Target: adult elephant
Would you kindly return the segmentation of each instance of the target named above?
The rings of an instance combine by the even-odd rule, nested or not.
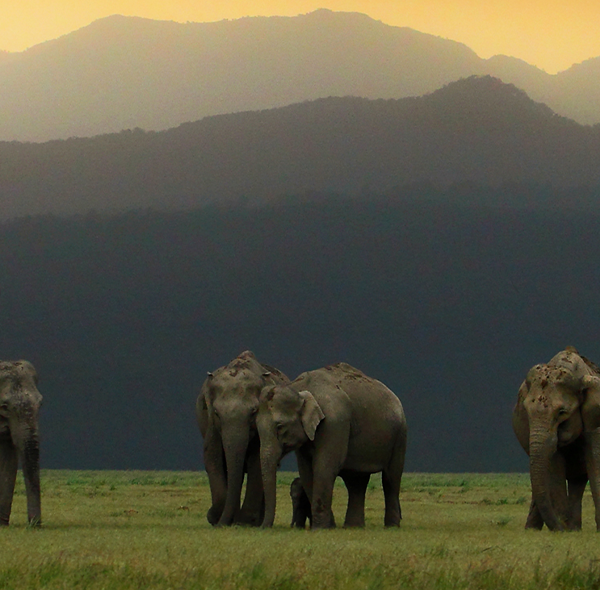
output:
[[[341,363],[302,374],[288,385],[271,386],[262,390],[257,418],[257,426],[261,443],[260,449],[265,501],[264,527],[273,526],[276,504],[276,472],[281,458],[292,449],[296,451],[301,482],[310,501],[312,516],[312,528],[329,528],[336,525],[331,508],[334,482],[338,475],[342,477],[348,490],[348,503],[344,526],[365,526],[364,505],[366,490],[371,473],[382,472],[385,501],[385,526],[398,526],[401,519],[399,493],[404,464],[407,432],[405,416],[400,401],[385,385],[346,363]]]
[[[21,462],[26,487],[28,522],[33,526],[39,526],[41,522],[41,503],[39,449],[38,414],[42,399],[37,387],[37,374],[32,364],[23,360],[14,362],[10,361],[0,361],[0,525],[8,525],[12,506],[18,463]]]
[[[204,461],[210,484],[212,503],[207,515],[208,521],[214,525],[248,524],[256,526],[260,525],[264,511],[264,498],[260,468],[259,440],[256,431],[255,417],[258,409],[258,398],[264,386],[290,382],[288,378],[280,371],[270,366],[259,363],[252,351],[245,351],[226,365],[209,374],[202,386],[196,405],[197,419],[204,442]],[[246,492],[244,502],[240,510],[241,491],[245,472],[247,473]]]
[[[541,529],[545,523],[553,531],[581,530],[582,497],[589,478],[595,509],[596,528],[600,530],[600,374],[598,367],[581,355],[571,346],[555,355],[547,364],[536,364],[528,373],[518,392],[518,399],[513,412],[513,428],[520,443],[529,456],[532,497],[526,528]]]

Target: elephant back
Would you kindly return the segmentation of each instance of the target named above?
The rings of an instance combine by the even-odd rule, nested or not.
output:
[[[280,384],[286,384],[290,383],[290,379],[283,372],[276,368],[267,364],[261,363],[262,367],[263,367],[264,371],[270,373],[269,377],[275,385]]]

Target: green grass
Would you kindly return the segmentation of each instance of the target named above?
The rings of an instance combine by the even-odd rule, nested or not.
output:
[[[19,480],[10,527],[0,530],[0,589],[70,588],[95,589],[147,588],[288,590],[323,588],[358,589],[439,589],[554,588],[600,589],[600,536],[594,532],[592,499],[587,491],[584,501],[584,530],[580,533],[561,534],[523,530],[530,494],[527,474],[406,474],[401,497],[404,519],[400,530],[383,529],[383,497],[380,480],[374,477],[367,493],[367,527],[363,530],[298,531],[290,529],[291,511],[288,489],[294,474],[280,473],[276,526],[271,531],[238,527],[214,530],[205,519],[210,496],[207,478],[200,473],[45,471],[42,476],[44,525],[39,531],[27,527],[23,484]],[[343,522],[346,494],[342,483],[336,484],[334,508],[338,522]]]

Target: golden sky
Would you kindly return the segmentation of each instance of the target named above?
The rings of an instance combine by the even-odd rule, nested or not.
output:
[[[203,22],[257,15],[297,15],[322,7],[334,10],[363,12],[388,24],[408,27],[464,43],[485,58],[500,53],[520,58],[553,74],[591,57],[600,56],[600,3],[596,0],[336,0],[65,0],[0,0],[0,50],[19,51],[46,40],[52,39],[82,27],[99,18],[113,14],[120,14],[166,20]]]

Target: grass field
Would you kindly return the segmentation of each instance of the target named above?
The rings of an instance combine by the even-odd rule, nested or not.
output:
[[[291,509],[288,491],[293,474],[281,472],[276,525],[272,530],[241,528],[213,529],[205,519],[210,497],[207,479],[200,473],[134,472],[44,471],[42,476],[44,525],[39,531],[27,527],[23,484],[19,482],[10,527],[0,531],[0,589],[66,588],[97,589],[145,588],[276,589],[332,588],[357,589],[414,588],[418,589],[459,588],[600,588],[600,535],[595,534],[591,496],[586,491],[583,532],[561,534],[523,530],[529,502],[529,483],[527,474],[405,474],[401,499],[404,519],[400,530],[383,529],[383,496],[379,478],[373,478],[367,497],[367,527],[362,530],[303,531],[290,529]],[[346,494],[341,484],[336,487],[334,508],[338,522],[343,522]]]

